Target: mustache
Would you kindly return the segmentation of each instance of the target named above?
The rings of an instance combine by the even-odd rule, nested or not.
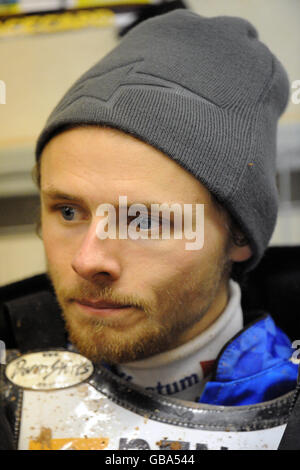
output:
[[[146,301],[137,297],[138,296],[132,294],[124,295],[121,293],[116,293],[110,286],[101,286],[80,284],[76,284],[69,287],[65,286],[61,287],[59,285],[53,286],[59,299],[60,299],[65,303],[70,303],[76,301],[83,301],[89,299],[93,299],[93,301],[101,300],[108,303],[116,303],[124,306],[129,305],[145,311],[151,310],[151,305]]]

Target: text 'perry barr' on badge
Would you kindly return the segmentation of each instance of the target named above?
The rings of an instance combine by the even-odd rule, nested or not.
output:
[[[9,380],[20,387],[35,390],[49,390],[66,388],[80,383],[90,377],[93,372],[93,364],[85,357],[77,353],[66,351],[52,350],[54,351],[44,351],[25,354],[15,359],[6,366],[6,375]]]

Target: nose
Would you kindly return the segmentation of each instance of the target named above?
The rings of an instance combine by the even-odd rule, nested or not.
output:
[[[108,239],[102,240],[98,238],[95,224],[91,224],[88,230],[85,234],[81,244],[72,261],[72,268],[81,277],[89,281],[103,279],[117,280],[121,274],[121,266],[116,254],[118,239]]]

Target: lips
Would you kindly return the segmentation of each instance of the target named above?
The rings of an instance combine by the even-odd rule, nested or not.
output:
[[[82,300],[78,300],[76,301],[82,305],[83,305],[94,308],[101,309],[114,309],[127,308],[131,306],[129,305],[123,305],[114,303],[110,303],[102,301],[95,301],[84,299]]]
[[[136,315],[136,309],[133,308],[132,305],[124,305],[113,302],[109,302],[97,299],[98,300],[90,299],[73,299],[77,313],[84,316],[87,319],[96,318],[107,319],[111,322],[109,327],[112,327],[113,324],[119,328],[122,322],[122,327],[128,326],[135,319]]]

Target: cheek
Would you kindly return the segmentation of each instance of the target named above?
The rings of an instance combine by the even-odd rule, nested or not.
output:
[[[72,236],[68,236],[65,232],[63,233],[57,225],[52,222],[50,217],[43,217],[42,220],[42,226],[41,224],[43,242],[46,256],[49,264],[51,264],[57,267],[70,265],[70,261],[76,248],[76,234],[72,234]]]
[[[182,285],[188,277],[193,276],[202,271],[204,263],[202,250],[189,251],[185,249],[186,240],[164,240],[158,242],[156,246],[151,242],[151,246],[144,243],[143,247],[131,244],[127,247],[126,254],[128,262],[128,272],[136,281],[136,285],[142,288],[146,288],[151,286],[155,289],[160,288],[162,285],[173,290],[172,286],[176,283],[176,289],[185,287]]]
[[[191,239],[184,238],[180,239],[141,240],[126,240],[126,250],[123,255],[128,256],[129,266],[134,259],[137,269],[144,273],[154,271],[167,274],[185,271],[187,272],[204,263],[222,249],[221,235],[210,222],[206,227],[204,234],[204,243],[202,246],[199,238],[195,237]]]
[[[56,251],[54,248],[57,245],[56,240],[56,234],[54,229],[53,231],[51,224],[48,219],[49,218],[45,217],[42,213],[41,222],[41,233],[47,259],[52,258]]]
[[[213,212],[210,216],[206,218],[205,222],[204,239],[204,246],[207,252],[213,255],[224,253],[225,249],[228,238],[228,233],[226,227],[226,222],[222,216],[218,212]]]
[[[213,230],[207,230],[206,236],[203,247],[198,250],[185,250],[185,241],[177,241],[177,246],[174,245],[172,250],[152,259],[152,271],[158,274],[161,282],[165,287],[170,288],[173,292],[178,291],[189,293],[194,293],[199,291],[199,287],[204,288],[204,286],[218,281],[221,270],[223,269],[224,255],[224,241],[220,233]]]

